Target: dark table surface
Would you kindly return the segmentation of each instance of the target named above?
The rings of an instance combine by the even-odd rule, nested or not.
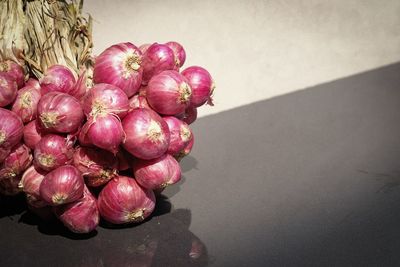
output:
[[[182,161],[184,177],[179,184],[167,189],[158,201],[158,207],[153,217],[145,223],[128,228],[114,229],[103,226],[90,236],[77,236],[70,234],[60,225],[47,225],[23,210],[22,199],[0,199],[0,266],[264,266],[400,266],[400,137],[400,63],[386,67],[200,119],[193,125],[196,141],[193,153]]]

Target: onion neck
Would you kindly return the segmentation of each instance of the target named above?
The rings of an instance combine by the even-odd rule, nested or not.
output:
[[[191,134],[190,130],[184,125],[182,125],[180,130],[180,134],[183,141],[186,142],[190,140]]]
[[[0,62],[0,71],[3,72],[8,72],[10,69],[10,67],[8,63],[4,61],[5,62]]]
[[[32,96],[30,92],[26,92],[22,94],[21,99],[21,108],[27,108],[31,106],[32,102]]]
[[[163,136],[161,127],[157,121],[151,120],[150,124],[148,128],[147,134],[150,141],[154,142],[154,143],[163,139]]]
[[[4,131],[0,130],[0,145],[2,145],[5,141],[6,139],[6,135]]]
[[[55,112],[48,112],[40,115],[40,118],[42,122],[45,127],[46,128],[50,128],[55,126],[57,122],[57,120],[58,114]]]
[[[95,117],[99,115],[103,115],[107,114],[105,106],[102,102],[98,101],[95,101],[92,106],[92,109],[90,113],[91,116]]]
[[[55,163],[55,160],[53,156],[49,155],[41,155],[38,160],[40,163],[42,165],[49,168],[53,167]]]
[[[192,94],[192,92],[191,88],[186,82],[182,82],[179,87],[179,100],[181,103],[185,103],[189,101]]]
[[[125,217],[128,222],[134,222],[144,220],[144,213],[145,209],[138,209],[140,210],[131,211],[133,212],[128,212]]]
[[[67,198],[67,196],[66,195],[61,193],[57,193],[52,196],[52,202],[55,204],[59,205],[64,204]]]
[[[135,53],[132,53],[132,54],[128,56],[125,62],[125,78],[128,79],[131,75],[133,72],[137,72],[140,69],[141,65],[141,59],[139,55]]]

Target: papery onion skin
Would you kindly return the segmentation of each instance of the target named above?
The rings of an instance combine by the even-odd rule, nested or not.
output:
[[[4,160],[0,167],[0,179],[7,179],[18,176],[24,172],[31,164],[33,158],[30,150],[27,146],[22,143],[19,143],[11,149],[10,153]]]
[[[100,217],[99,216],[99,212],[97,206],[97,202],[95,198],[85,186],[83,194],[83,197],[75,202],[60,206],[55,207],[54,211],[59,220],[71,231],[75,233],[88,233],[93,231],[98,226]]]
[[[143,56],[143,79],[142,83],[146,85],[153,76],[158,74],[165,70],[173,70],[175,67],[175,62],[174,53],[172,49],[166,45],[155,43],[148,48]]]
[[[44,77],[40,80],[41,92],[43,96],[51,92],[59,92],[71,95],[75,97],[80,97],[75,95],[74,88],[76,81],[74,75],[70,69],[62,65],[54,65],[46,70]]]
[[[0,195],[13,196],[18,194],[22,191],[21,190],[18,186],[21,176],[16,176],[9,178],[0,180]]]
[[[70,165],[64,165],[52,171],[46,175],[42,182],[40,186],[40,195],[43,200],[49,205],[54,206],[70,203],[79,199],[83,196],[84,185],[84,181],[81,173],[74,166]]]
[[[124,141],[125,135],[121,123],[119,119],[116,115],[106,114],[107,115],[98,116],[95,118],[91,118],[86,122],[82,128],[80,135],[80,140],[86,143],[86,142],[108,151],[115,155],[117,153],[119,145]]]
[[[153,211],[155,207],[155,202],[156,200],[153,191],[141,188],[134,179],[124,176],[119,176],[108,183],[100,193],[98,200],[98,204],[100,215],[107,221],[116,224],[123,224],[140,222],[147,218]]]
[[[42,136],[39,129],[38,128],[37,122],[35,119],[24,126],[23,133],[23,140],[26,145],[31,149],[34,149],[37,143],[41,140]]]
[[[192,93],[191,104],[195,107],[201,106],[207,102],[213,103],[211,97],[213,93],[214,89],[214,85],[213,80],[209,72],[205,69],[201,67],[197,66],[191,66],[182,71],[181,74],[186,77],[192,89]]]
[[[174,116],[188,124],[189,125],[196,121],[197,117],[197,108],[196,108],[193,106],[189,106],[185,111],[184,113]]]
[[[0,73],[5,73],[9,75],[16,81],[18,88],[18,89],[23,87],[24,86],[25,78],[24,71],[22,67],[18,64],[13,61],[9,60],[4,60],[6,61],[0,62]]]
[[[40,101],[39,101],[37,110],[38,112],[38,118],[37,118],[40,128],[45,130],[47,132],[66,133],[70,133],[76,131],[80,126],[84,119],[84,114],[81,106],[78,100],[72,96],[62,93],[55,92],[51,92],[41,97]]]
[[[88,78],[86,69],[85,71],[82,71],[77,80],[70,94],[79,100],[85,96],[88,90],[87,83]]]
[[[46,205],[46,203],[41,200],[39,189],[40,189],[40,185],[42,181],[47,173],[33,166],[31,166],[27,169],[26,169],[22,176],[22,178],[20,182],[19,183],[19,188],[24,191],[27,195],[28,202],[29,200],[33,206],[38,207],[42,206],[42,207]],[[38,204],[41,202],[43,205]]]
[[[171,41],[164,44],[166,45],[172,49],[174,53],[175,63],[175,70],[179,70],[179,68],[183,66],[185,62],[186,58],[186,53],[182,45],[177,42],[173,41]]]
[[[129,109],[129,103],[128,98],[125,92],[119,88],[113,85],[103,83],[94,85],[92,89],[89,91],[85,97],[83,106],[84,110],[86,116],[90,116],[94,117],[104,115],[110,113],[115,114],[122,118],[126,115]]]
[[[148,43],[147,44],[143,44],[138,47],[139,49],[142,53],[143,55],[152,44]]]
[[[168,153],[173,155],[179,152],[183,149],[188,145],[192,138],[192,132],[187,123],[184,122],[172,116],[167,116],[162,118],[165,120],[168,125],[170,133],[170,143],[167,152]]]
[[[177,183],[181,178],[181,169],[178,163],[174,157],[168,154],[165,154],[159,158],[151,160],[137,160],[133,166],[134,176],[137,182],[143,187],[148,189],[155,190],[162,189],[169,185]]]
[[[142,96],[138,94],[133,96],[129,99],[129,104],[130,110],[132,110],[136,108],[152,108],[149,105],[145,96]]]
[[[0,164],[7,155],[7,151],[9,152],[12,147],[19,143],[22,137],[23,133],[23,129],[24,127],[21,119],[18,115],[11,111],[1,108],[0,109]]]
[[[51,171],[63,165],[68,164],[72,161],[73,151],[73,146],[72,142],[63,137],[59,135],[53,134],[47,134],[39,141],[35,147],[34,152],[34,162],[35,166],[40,168],[46,171]]]
[[[170,140],[170,135],[167,123],[156,113],[149,109],[139,108],[133,110],[126,116],[122,122],[123,129],[126,134],[126,138],[123,144],[123,147],[134,156],[143,159],[149,159],[158,158],[167,151]]]
[[[74,153],[73,160],[73,164],[83,175],[85,179],[86,185],[93,187],[100,186],[106,184],[110,180],[118,175],[118,162],[117,158],[113,156],[110,152],[103,150],[95,148],[81,147],[77,147]]]
[[[16,97],[15,101],[12,106],[12,111],[19,115],[24,123],[28,123],[36,118],[37,110],[37,106],[41,97],[40,89],[38,89],[31,85],[27,85],[19,90]]]
[[[149,104],[155,111],[164,115],[176,115],[184,112],[191,102],[192,92],[191,88],[186,78],[177,72],[175,71],[164,71],[159,74],[153,77],[150,81],[146,90],[146,97]]]
[[[192,136],[192,138],[188,145],[182,150],[178,153],[173,156],[177,159],[178,162],[182,160],[185,156],[189,155],[193,147],[194,143],[194,136]]]
[[[142,53],[134,44],[126,42],[128,43],[121,43],[113,45],[105,50],[96,58],[93,73],[93,79],[94,83],[104,83],[111,84],[118,87],[124,91],[127,95],[129,97],[135,94],[141,85],[143,72],[142,61]]]
[[[15,100],[17,93],[18,88],[15,79],[6,73],[4,73],[0,72],[0,107],[4,107],[10,104]]]

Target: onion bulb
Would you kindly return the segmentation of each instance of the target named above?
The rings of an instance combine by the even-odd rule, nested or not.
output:
[[[23,140],[26,145],[31,149],[34,149],[36,145],[41,139],[42,137],[39,129],[38,128],[37,122],[38,121],[34,120],[25,125],[23,131]]]
[[[1,164],[10,151],[12,147],[19,143],[22,137],[23,133],[23,124],[21,118],[13,112],[2,108],[0,108],[0,162]]]
[[[162,119],[167,122],[170,133],[170,143],[167,151],[168,153],[173,155],[179,152],[188,145],[192,138],[192,132],[188,125],[184,122],[172,116],[167,116]]]
[[[182,150],[178,153],[173,156],[179,161],[184,157],[188,155],[191,151],[193,147],[194,143],[194,136],[192,136],[192,138],[188,145]]]
[[[166,45],[155,43],[148,47],[143,57],[143,84],[147,84],[152,77],[156,75],[165,70],[173,70],[175,67],[175,60],[174,53],[172,49]]]
[[[17,93],[18,88],[15,79],[9,75],[5,73],[0,72],[0,107],[4,107],[10,104],[15,100]]]
[[[11,149],[11,153],[6,157],[0,167],[0,179],[6,179],[18,176],[24,172],[32,163],[32,155],[29,148],[25,145],[23,143],[19,143]]]
[[[12,111],[19,115],[24,123],[28,123],[36,118],[37,110],[37,106],[41,97],[40,89],[38,89],[34,86],[30,85],[26,85],[26,86],[20,89],[17,93],[16,99],[12,106]]]
[[[31,166],[23,173],[21,181],[19,183],[19,188],[23,190],[27,195],[27,199],[30,204],[35,207],[40,208],[38,207],[43,207],[47,205],[42,199],[41,201],[40,193],[39,188],[40,190],[40,185],[45,176],[45,172],[32,166]]]
[[[74,75],[70,69],[62,65],[54,65],[49,67],[45,73],[43,78],[40,81],[41,90],[41,94],[44,95],[50,92],[59,92],[71,95],[75,97],[81,97],[74,92],[75,86],[76,81]]]
[[[5,73],[9,75],[14,79],[17,84],[18,88],[22,88],[24,85],[25,80],[24,69],[18,64],[13,61],[9,60],[4,60],[6,61],[0,62],[0,73]]]
[[[209,72],[203,68],[198,66],[191,66],[182,71],[181,74],[186,77],[192,89],[192,95],[191,104],[195,107],[199,107],[207,102],[212,105],[212,95],[215,87],[211,76]]]
[[[177,42],[171,41],[172,42],[168,42],[164,45],[166,45],[172,49],[174,53],[175,66],[175,70],[179,70],[180,66],[181,68],[185,62],[186,58],[186,53],[182,45]]]

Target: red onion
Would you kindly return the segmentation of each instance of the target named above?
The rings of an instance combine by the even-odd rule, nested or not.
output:
[[[86,187],[84,187],[83,196],[82,198],[75,202],[60,206],[55,207],[54,211],[56,215],[65,226],[71,231],[75,233],[88,233],[94,230],[97,226],[99,222],[99,212],[97,207],[97,203],[95,198]]]
[[[84,118],[83,111],[79,102],[77,99],[67,94],[56,92],[52,92],[42,96],[38,104],[38,120],[40,128],[45,130],[49,132],[66,133],[70,133],[76,131],[80,126]]]
[[[6,157],[0,167],[0,180],[15,177],[21,174],[31,165],[32,161],[32,155],[29,148],[25,145],[23,143],[19,143],[11,149],[11,153]]]
[[[33,166],[30,166],[24,173],[20,182],[19,183],[19,188],[23,190],[27,195],[27,199],[30,205],[38,208],[46,206],[47,204],[41,199],[39,189],[40,189],[40,185],[45,176],[45,172],[39,169],[37,169]]]
[[[174,157],[168,154],[165,154],[159,158],[151,160],[137,160],[133,166],[134,176],[137,182],[143,187],[148,189],[155,190],[164,188],[169,185],[177,183],[181,178],[181,170],[179,164]]]
[[[182,45],[176,42],[172,41],[170,42],[168,42],[164,45],[166,45],[172,49],[174,53],[175,67],[176,70],[180,70],[178,69],[185,63],[186,57],[186,53]]]
[[[24,142],[30,149],[34,149],[36,145],[41,139],[42,137],[39,131],[36,120],[33,120],[26,125],[24,126],[23,133],[23,138]]]
[[[71,165],[64,165],[52,171],[45,176],[40,185],[40,194],[41,198],[51,206],[55,206],[72,202],[77,200],[81,198],[83,194],[84,186],[84,181],[82,176],[80,172],[76,168]]]
[[[167,116],[163,118],[166,122],[168,126],[170,133],[170,143],[167,151],[168,153],[173,155],[179,152],[188,145],[188,144],[192,138],[192,132],[188,125],[184,122],[174,117],[170,116]]]
[[[197,108],[196,108],[193,106],[189,106],[185,111],[184,113],[177,115],[175,116],[188,124],[192,124],[197,118]]]
[[[175,71],[165,71],[157,75],[152,78],[149,83],[146,92],[146,97],[148,102],[153,109],[159,113],[166,115],[174,115],[178,114],[183,113],[190,103],[191,99],[192,91],[185,77]]]
[[[129,109],[129,105],[128,98],[124,91],[117,87],[113,85],[107,84],[96,84],[88,93],[85,97],[83,107],[86,115],[94,117],[104,115],[110,113],[117,114],[121,119],[126,115]]]
[[[31,78],[29,78],[27,82],[26,81],[25,86],[29,86],[39,90],[41,89],[39,81],[35,79]]]
[[[75,83],[74,87],[70,93],[70,94],[79,100],[85,96],[88,90],[87,83],[88,76],[87,75],[87,71],[85,70],[83,71],[82,71],[78,78],[77,82]]]
[[[27,85],[18,91],[16,99],[12,106],[12,111],[19,115],[24,123],[30,122],[36,118],[37,110],[37,106],[39,101],[41,97],[40,90],[31,85]]]
[[[10,149],[14,146],[21,140],[23,133],[23,125],[22,121],[18,115],[11,111],[1,108],[0,109],[0,163],[2,162],[10,151]]]
[[[119,163],[118,170],[122,171],[127,170],[130,168],[135,159],[135,158],[124,149],[121,146],[117,154],[118,162]]]
[[[125,135],[119,118],[117,116],[109,114],[104,114],[106,115],[98,116],[95,118],[90,118],[84,125],[81,131],[79,140],[85,143],[89,143],[106,150],[111,152],[115,155],[117,152],[119,146],[124,139]]]
[[[114,85],[122,89],[127,95],[129,97],[135,94],[141,85],[143,72],[142,63],[142,54],[136,46],[130,43],[122,43],[111,46],[104,51],[96,58],[93,73],[93,79],[95,83],[106,83]]]
[[[54,65],[46,70],[44,77],[40,81],[41,90],[41,94],[44,95],[50,92],[59,92],[71,95],[76,96],[74,91],[75,87],[74,88],[76,81],[74,75],[70,69],[62,65]]]
[[[123,176],[119,176],[108,183],[100,193],[98,200],[98,206],[101,216],[107,221],[116,224],[120,224],[141,222],[151,214],[155,207],[155,197],[153,191],[141,188],[134,179]]]
[[[143,159],[149,159],[158,158],[167,151],[170,139],[170,135],[167,123],[155,112],[149,109],[138,108],[133,110],[126,116],[122,122],[123,128],[126,134],[126,138],[122,146],[130,153],[136,157]]]
[[[13,61],[9,60],[5,60],[7,61],[0,62],[0,73],[6,73],[9,75],[16,81],[18,88],[20,88],[24,86],[25,78],[24,69],[18,64]]]
[[[192,89],[192,96],[191,103],[194,107],[198,107],[208,102],[211,104],[212,102],[211,96],[214,90],[214,85],[213,80],[211,76],[208,71],[201,67],[197,66],[194,66],[187,68],[180,73],[186,77]]]
[[[107,183],[108,181],[117,176],[118,166],[118,162],[117,158],[110,153],[106,151],[95,148],[79,147],[75,151],[73,158],[73,163],[76,168],[82,173],[88,186],[95,187],[100,186]]]
[[[3,194],[3,195],[12,196],[16,195],[21,192],[21,189],[19,189],[18,185],[21,178],[21,176],[16,176],[9,178],[0,180],[0,195]]]
[[[4,107],[12,103],[16,97],[18,88],[15,79],[6,73],[0,72],[0,107]]]
[[[147,84],[152,77],[160,73],[165,70],[173,70],[175,67],[175,63],[174,54],[173,50],[166,45],[155,43],[148,48],[143,56],[143,84]]]
[[[141,54],[145,54],[145,53],[147,50],[152,44],[143,44],[139,46],[139,50],[143,53]]]
[[[36,166],[46,171],[50,171],[62,166],[71,162],[73,154],[72,142],[61,136],[54,134],[49,134],[43,137],[37,144],[34,150],[34,162]]]
[[[194,137],[192,134],[192,138],[188,145],[182,150],[178,153],[173,156],[179,161],[184,157],[188,155],[191,151],[194,144]]]
[[[145,96],[142,96],[138,94],[136,95],[135,95],[129,99],[129,104],[130,110],[132,110],[136,108],[150,108],[150,107],[147,101]]]

